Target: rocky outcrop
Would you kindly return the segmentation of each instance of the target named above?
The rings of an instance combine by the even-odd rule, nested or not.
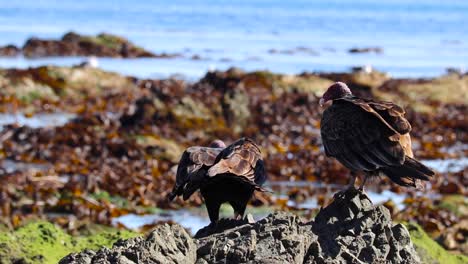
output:
[[[19,48],[14,45],[10,44],[11,45],[5,45],[7,46],[0,47],[0,57],[15,57],[19,55],[21,51]]]
[[[77,263],[99,263],[103,264],[124,263],[144,263],[148,264],[157,263],[195,263],[196,259],[196,247],[195,242],[185,230],[180,225],[171,225],[166,224],[158,227],[150,233],[145,238],[141,237],[118,241],[113,245],[112,249],[104,248],[95,252],[90,250],[86,250],[77,254],[71,254],[62,259],[59,264]]]
[[[32,58],[58,56],[86,56],[109,57],[118,57],[127,58],[146,57],[169,58],[179,56],[176,54],[155,54],[135,45],[126,39],[122,37],[106,33],[102,33],[95,36],[80,35],[74,32],[70,32],[65,34],[62,38],[58,40],[40,39],[35,37],[28,39],[22,48],[11,45],[0,47],[0,56],[16,56],[22,53],[25,57]]]
[[[362,48],[352,48],[347,51],[350,53],[374,53],[379,54],[383,53],[383,49],[380,47],[364,47]]]
[[[197,238],[192,238],[178,225],[160,225],[145,238],[137,238],[117,242],[112,249],[102,249],[96,252],[88,250],[65,257],[60,263],[195,263],[199,264],[210,263],[376,263],[420,263],[419,258],[413,246],[407,229],[401,224],[393,224],[388,210],[382,206],[374,206],[366,195],[354,190],[336,194],[334,201],[320,212],[312,222],[305,222],[295,215],[285,212],[276,212],[257,222],[251,224],[247,220],[232,228],[232,220],[222,220],[216,228],[206,228],[197,234]],[[229,229],[219,231],[223,226]],[[213,230],[214,234],[209,234],[209,230]]]
[[[197,253],[198,259],[196,263],[200,264],[205,263],[303,263],[303,260],[307,257],[310,245],[317,240],[317,236],[312,233],[310,225],[306,225],[296,216],[292,214],[283,212],[278,212],[267,217],[255,223],[242,226],[227,230],[224,232],[209,236],[198,240],[198,248]]]
[[[150,52],[146,51],[141,48],[137,47],[124,38],[109,34],[103,33],[96,36],[86,36],[77,34],[73,32],[69,32],[63,36],[61,40],[47,40],[35,38],[30,38],[23,47],[23,53],[25,57],[36,57],[59,56],[88,56],[111,57],[154,57],[155,55]]]
[[[419,263],[419,259],[411,242],[409,233],[402,224],[393,225],[389,210],[383,206],[374,206],[370,200],[365,194],[351,190],[346,192],[337,194],[333,203],[320,211],[311,225],[313,233],[317,235],[318,239],[311,246],[305,263],[389,263]]]

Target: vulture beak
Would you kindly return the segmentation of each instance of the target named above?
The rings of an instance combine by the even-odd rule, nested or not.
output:
[[[320,107],[323,107],[325,103],[325,101],[322,97],[319,102]]]

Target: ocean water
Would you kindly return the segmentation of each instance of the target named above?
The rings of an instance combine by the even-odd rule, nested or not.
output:
[[[410,76],[415,77],[434,76],[444,73],[447,67],[466,69],[468,62],[468,1],[460,0],[445,1],[433,0],[420,1],[392,0],[314,0],[271,1],[261,0],[221,1],[210,0],[202,1],[177,0],[165,1],[83,0],[79,1],[35,0],[12,1],[0,0],[0,45],[13,44],[22,45],[28,37],[59,38],[66,32],[71,30],[81,33],[92,34],[107,32],[123,35],[137,44],[157,53],[164,52],[184,54],[184,58],[172,59],[100,59],[99,64],[102,68],[140,77],[157,77],[180,74],[190,78],[198,78],[211,69],[225,69],[234,65],[248,70],[263,69],[285,73],[299,73],[303,71],[345,71],[354,66],[369,65],[398,77]],[[0,67],[26,67],[44,64],[71,65],[81,62],[84,58],[54,58],[29,60],[22,58],[0,58]],[[383,48],[383,54],[348,54],[348,48],[378,46]],[[297,50],[293,54],[283,53],[270,53],[271,48],[281,51]],[[201,56],[202,60],[189,59],[195,54]],[[301,51],[298,47],[307,48]]]

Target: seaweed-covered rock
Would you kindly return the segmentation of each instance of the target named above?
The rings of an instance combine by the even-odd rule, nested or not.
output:
[[[241,226],[232,227],[232,220],[221,220],[216,227],[205,228],[197,234],[198,239],[193,239],[178,225],[166,225],[158,227],[146,238],[140,238],[117,242],[112,249],[102,249],[93,255],[88,250],[78,254],[72,254],[63,259],[61,263],[201,263],[364,263],[420,263],[419,258],[414,248],[408,231],[402,224],[393,225],[388,209],[383,206],[374,206],[365,194],[352,190],[338,194],[330,205],[320,211],[315,220],[307,223],[291,213],[277,212],[255,223],[244,220],[237,222]]]
[[[0,57],[14,57],[18,56],[21,52],[21,49],[14,45],[10,45],[12,44],[0,47]]]
[[[133,44],[126,39],[122,37],[106,33],[102,33],[96,36],[92,36],[80,35],[73,32],[68,32],[59,40],[52,40],[35,38],[31,38],[27,40],[22,49],[23,53],[25,57],[38,57],[61,56],[87,56],[110,57],[122,57],[126,58],[143,57],[158,57],[167,58],[177,56],[173,54],[161,54],[157,55]]]

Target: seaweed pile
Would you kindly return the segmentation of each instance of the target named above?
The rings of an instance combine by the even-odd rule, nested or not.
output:
[[[78,219],[109,224],[110,218],[129,213],[146,213],[151,207],[168,208],[179,208],[183,203],[167,204],[166,196],[174,181],[178,158],[185,148],[192,145],[205,145],[217,137],[229,142],[242,136],[252,137],[262,148],[270,181],[305,181],[329,184],[346,184],[350,173],[337,162],[326,157],[321,149],[319,126],[321,110],[318,106],[318,97],[333,81],[346,81],[356,95],[397,102],[407,110],[407,116],[413,127],[413,146],[416,157],[426,159],[464,159],[468,153],[468,123],[465,119],[468,99],[468,76],[452,74],[433,79],[393,79],[381,72],[327,73],[306,73],[299,75],[279,75],[266,72],[244,72],[235,68],[222,72],[209,72],[197,82],[191,83],[176,79],[154,80],[143,80],[89,68],[48,66],[23,70],[13,69],[0,69],[0,111],[32,117],[40,113],[73,113],[76,117],[64,125],[32,128],[27,126],[7,125],[0,131],[0,218],[9,225],[17,226],[31,215],[41,215],[70,229]],[[426,188],[426,195],[392,185],[384,179],[374,183],[377,192],[388,189],[396,193],[407,192],[406,208],[402,212],[390,203],[386,204],[398,219],[416,221],[449,248],[467,252],[460,245],[466,244],[466,230],[461,226],[455,230],[453,224],[467,220],[467,213],[454,210],[461,207],[447,206],[447,194],[466,195],[467,169],[465,165],[459,170],[441,171]],[[326,196],[321,189],[307,188],[292,188],[287,195],[290,200],[316,197],[320,206],[328,204],[331,198]],[[258,194],[252,203],[256,205],[285,205],[283,200]],[[32,165],[25,169],[7,169],[6,162]],[[203,203],[197,195],[189,203],[194,206]],[[451,238],[442,238],[445,230],[450,230]],[[467,207],[463,198],[460,203]]]

